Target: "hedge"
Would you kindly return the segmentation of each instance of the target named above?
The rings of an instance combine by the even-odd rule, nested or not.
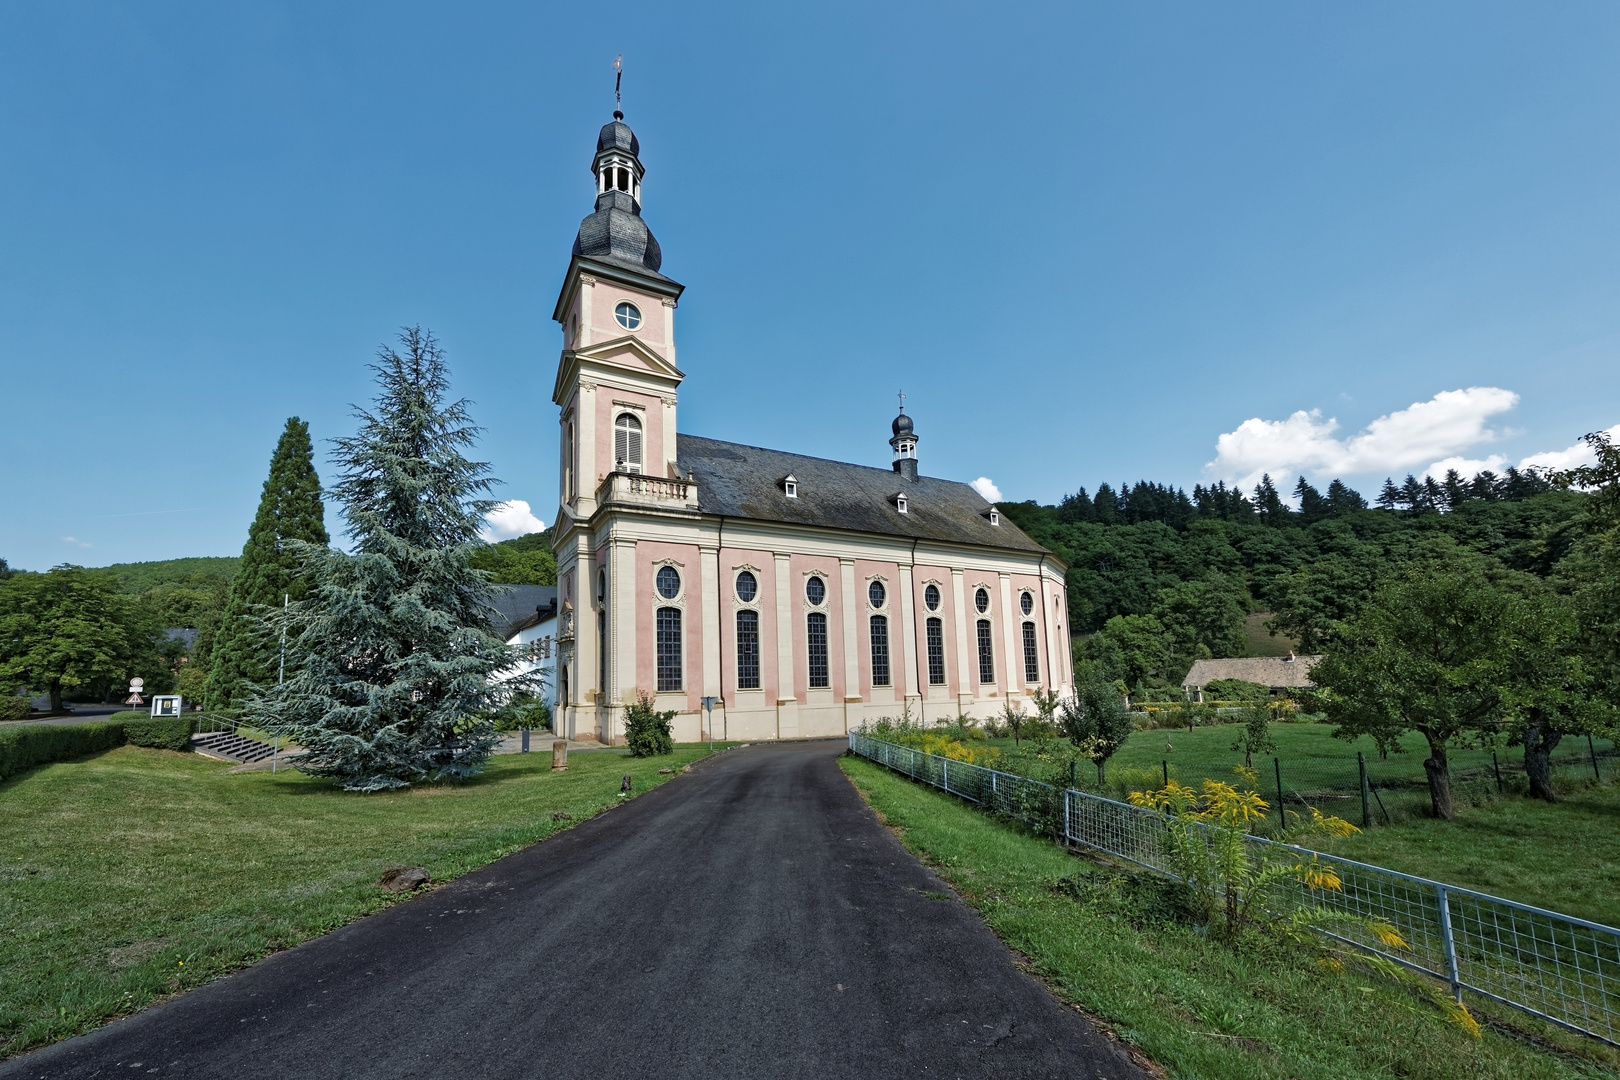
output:
[[[127,742],[132,745],[173,750],[185,750],[189,744],[193,723],[190,717],[145,717],[124,722]]]
[[[4,780],[33,767],[47,763],[81,757],[123,745],[125,741],[125,725],[120,721],[74,725],[29,725],[0,732],[0,780]]]
[[[31,714],[30,699],[14,696],[2,696],[0,700],[0,721],[8,721],[25,719]]]
[[[194,720],[190,716],[153,718],[144,713],[127,712],[115,714],[106,722],[65,725],[33,724],[0,731],[0,782],[38,765],[77,758],[127,744],[152,748],[183,750],[188,746]]]

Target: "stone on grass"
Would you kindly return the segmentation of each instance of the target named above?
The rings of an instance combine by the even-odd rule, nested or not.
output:
[[[380,879],[380,883],[384,891],[395,894],[409,892],[428,884],[431,879],[426,870],[420,867],[393,866],[385,870]]]

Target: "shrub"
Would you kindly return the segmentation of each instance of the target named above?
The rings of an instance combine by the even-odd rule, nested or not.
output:
[[[188,747],[192,729],[191,717],[153,717],[147,716],[127,721],[124,725],[126,741],[131,745],[180,751]]]
[[[15,696],[0,697],[0,721],[10,721],[26,719],[30,715],[31,709],[29,699]]]
[[[650,695],[640,692],[635,703],[627,708],[625,722],[627,743],[634,757],[643,757],[673,753],[672,720],[676,714],[675,710],[657,711]]]
[[[113,714],[108,718],[110,722],[129,723],[127,722],[151,719],[151,713],[146,710],[123,710]]]
[[[1270,695],[1269,687],[1239,679],[1210,680],[1203,689],[1205,699],[1215,699],[1246,703],[1266,700]]]
[[[125,740],[125,725],[117,721],[76,725],[29,725],[0,732],[0,781],[38,765],[85,756],[122,745]]]

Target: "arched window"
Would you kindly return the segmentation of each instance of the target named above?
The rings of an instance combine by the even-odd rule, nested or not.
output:
[[[656,610],[656,679],[658,692],[678,691],[682,689],[682,614],[679,608],[661,607]]]
[[[983,684],[993,684],[995,680],[992,627],[989,619],[979,619],[976,624],[978,649],[979,681]]]
[[[758,612],[751,610],[739,610],[736,616],[737,638],[737,689],[760,689],[759,617]]]
[[[828,631],[827,614],[820,612],[812,612],[807,615],[807,662],[809,687],[813,689],[824,689],[830,686],[828,658]]]
[[[945,671],[942,620],[937,617],[931,617],[926,620],[926,644],[929,682],[933,685],[942,685],[946,682]]]
[[[640,420],[627,412],[619,415],[615,422],[615,454],[616,470],[634,473],[642,473],[642,426]]]
[[[873,686],[887,686],[891,685],[890,674],[888,630],[887,617],[873,614],[870,618],[870,638]]]
[[[1038,656],[1038,648],[1036,627],[1033,622],[1027,621],[1022,624],[1025,683],[1039,683],[1040,679]]]

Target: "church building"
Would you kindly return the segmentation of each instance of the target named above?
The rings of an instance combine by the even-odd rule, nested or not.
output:
[[[1044,688],[1066,693],[1072,680],[1064,589],[1066,565],[1005,519],[968,484],[925,476],[919,471],[919,434],[903,407],[891,426],[891,467],[850,464],[686,434],[679,429],[676,315],[684,286],[663,274],[660,248],[641,216],[643,173],[637,138],[617,111],[601,130],[591,168],[596,181],[595,209],[581,224],[554,314],[564,333],[553,398],[559,409],[561,506],[553,532],[559,574],[555,730],[568,737],[623,742],[625,707],[644,692],[675,713],[674,738],[690,742],[712,737],[748,741],[843,734],[868,719],[909,714],[932,724],[964,713],[984,719]]]

